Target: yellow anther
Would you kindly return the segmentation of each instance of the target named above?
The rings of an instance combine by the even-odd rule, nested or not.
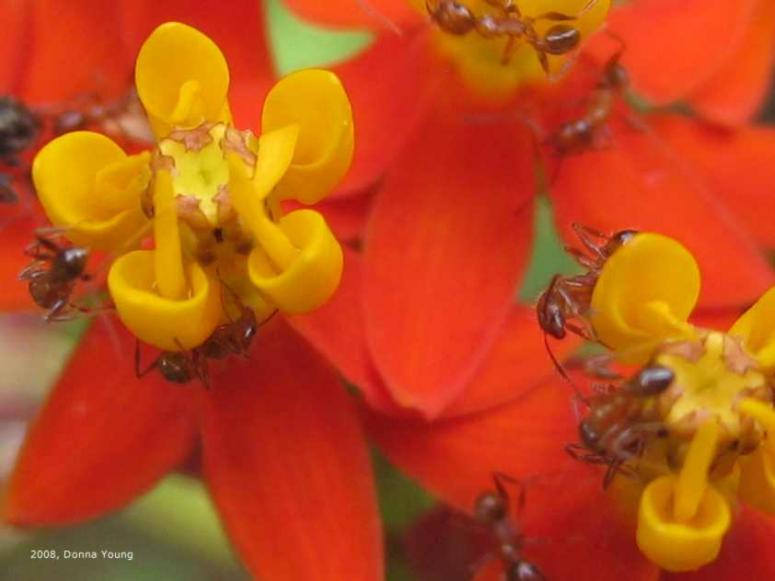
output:
[[[160,169],[156,172],[154,184],[154,235],[156,247],[154,252],[155,274],[159,295],[169,299],[183,299],[186,295],[186,280],[183,265],[177,212],[172,183],[172,177],[168,171]]]
[[[700,427],[692,440],[682,468],[679,474],[675,488],[674,507],[674,516],[676,521],[685,523],[694,518],[708,485],[707,479],[710,466],[714,458],[719,437],[719,425],[714,421],[708,421]]]
[[[602,342],[614,350],[621,359],[633,363],[645,363],[651,356],[655,347],[663,341],[691,338],[695,336],[694,328],[686,322],[697,301],[700,288],[700,275],[698,266],[692,255],[676,241],[662,235],[651,233],[640,233],[607,260],[595,286],[591,303],[590,317],[594,330]]]

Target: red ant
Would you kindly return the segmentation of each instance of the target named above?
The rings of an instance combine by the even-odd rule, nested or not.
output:
[[[650,365],[622,384],[620,388],[593,396],[587,403],[589,412],[579,425],[580,443],[566,445],[566,451],[575,459],[592,464],[600,464],[608,466],[603,483],[604,488],[608,487],[625,462],[641,455],[649,437],[666,437],[667,431],[657,414],[655,406],[647,405],[653,397],[665,391],[673,382],[675,375],[671,369],[660,365]]]
[[[495,490],[487,491],[481,494],[475,502],[474,515],[477,521],[488,528],[497,546],[497,554],[503,563],[506,581],[542,581],[546,578],[537,566],[523,558],[522,553],[524,538],[516,523],[510,518],[510,497],[506,489],[505,482],[515,485],[519,485],[518,481],[504,474],[494,472],[493,479]],[[520,486],[519,505],[524,505],[524,488]]]
[[[622,97],[629,87],[629,75],[626,69],[621,65],[620,60],[623,51],[619,51],[610,58],[604,67],[602,75],[590,97],[585,114],[580,118],[563,123],[548,141],[560,155],[580,153],[594,146],[601,129],[605,126],[609,119],[614,106],[615,97]]]
[[[18,275],[20,280],[29,281],[29,291],[36,305],[49,310],[44,317],[46,321],[66,320],[70,317],[72,309],[85,310],[69,302],[77,280],[88,281],[92,277],[84,272],[89,253],[87,249],[80,247],[64,247],[38,232],[35,242],[25,251],[35,260]]]
[[[588,311],[595,283],[605,262],[615,251],[628,242],[638,233],[634,230],[622,230],[609,236],[589,227],[574,223],[572,226],[586,252],[569,246],[565,248],[581,266],[587,269],[583,274],[569,276],[555,275],[552,279],[548,288],[540,295],[536,307],[539,324],[544,333],[558,339],[564,339],[568,330],[586,339],[592,340],[592,332],[584,327],[569,322],[569,319],[579,319]]]
[[[160,374],[169,382],[179,384],[186,384],[197,378],[205,387],[209,389],[209,375],[207,367],[206,358],[195,349],[189,352],[182,349],[178,351],[162,351],[154,361],[145,369],[141,371],[141,357],[139,340],[137,341],[135,352],[135,374],[138,379],[142,378],[154,369],[158,369]]]
[[[574,16],[552,11],[533,17],[524,16],[513,0],[484,0],[499,11],[497,15],[488,14],[478,17],[464,4],[455,0],[426,0],[426,8],[431,18],[441,30],[452,35],[463,36],[473,31],[485,38],[507,38],[501,63],[507,64],[516,41],[523,39],[535,50],[544,71],[549,74],[549,55],[557,56],[568,54],[578,46],[581,40],[581,32],[566,22],[576,20],[596,4],[598,0],[590,0],[580,13]],[[542,36],[535,28],[535,23],[542,21],[556,22]]]

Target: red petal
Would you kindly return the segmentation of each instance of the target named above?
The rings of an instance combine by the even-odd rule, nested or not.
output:
[[[429,423],[423,421],[392,418],[372,413],[367,416],[367,429],[379,447],[396,466],[442,499],[464,510],[469,510],[480,493],[492,485],[492,473],[498,471],[520,478],[531,475],[551,473],[568,466],[570,459],[563,449],[563,445],[576,439],[569,389],[558,379],[529,390],[512,403],[487,412]],[[515,385],[520,378],[514,377]]]
[[[706,117],[729,124],[740,124],[751,118],[757,111],[766,97],[770,84],[773,65],[775,59],[775,3],[770,0],[759,0],[748,30],[742,43],[736,48],[735,52],[709,82],[705,83],[690,97],[690,101],[697,112]]]
[[[369,190],[355,195],[339,196],[331,197],[316,204],[315,209],[322,214],[333,231],[337,239],[343,242],[357,242],[363,237],[366,223],[372,208],[375,192]],[[290,210],[304,205],[291,203],[286,207]]]
[[[395,32],[400,25],[418,19],[418,13],[410,7],[410,3],[405,0],[327,0],[323,3],[319,0],[286,0],[285,4],[303,18],[319,25],[328,25],[336,27],[367,27],[378,30],[386,29]]]
[[[615,231],[627,228],[662,232],[684,243],[699,261],[703,276],[702,305],[715,307],[734,306],[753,302],[773,282],[771,271],[751,237],[734,217],[717,194],[705,187],[677,153],[653,131],[621,127],[616,130],[610,147],[564,158],[552,192],[557,221],[567,241],[574,245],[579,244],[570,227],[572,222],[577,222],[605,231]]]
[[[3,250],[0,262],[0,280],[4,282],[0,287],[0,311],[30,310],[35,308],[28,291],[28,284],[18,280],[19,273],[29,264],[31,259],[24,252],[25,248],[33,241],[33,233],[35,228],[40,226],[40,222],[35,215],[27,210],[17,205],[12,208],[0,208],[0,222],[8,221],[0,227],[0,246]]]
[[[425,30],[418,30],[403,36],[381,35],[371,47],[357,57],[333,69],[342,80],[352,104],[357,143],[353,164],[344,182],[338,190],[339,195],[361,191],[383,176],[387,168],[397,155],[431,104],[443,68],[430,62],[430,48]]]
[[[145,39],[159,25],[167,21],[176,21],[191,25],[209,36],[223,51],[227,59],[233,84],[252,81],[257,77],[269,78],[274,74],[267,41],[263,6],[260,0],[231,0],[226,4],[217,0],[199,0],[195,3],[188,0],[123,0],[120,5],[125,38],[130,55],[134,58]],[[255,117],[259,116],[261,105],[260,101],[256,106]]]
[[[342,281],[337,291],[331,300],[322,307],[307,315],[292,317],[288,321],[300,333],[343,374],[346,379],[360,388],[369,404],[376,409],[386,412],[396,412],[397,408],[373,364],[367,346],[363,318],[362,267],[360,256],[352,251],[345,250],[345,263]]]
[[[757,580],[771,579],[775,578],[775,555],[771,549],[773,536],[775,532],[775,520],[770,516],[758,512],[748,507],[743,507],[741,511],[735,515],[729,534],[725,537],[719,557],[711,564],[694,573],[675,575],[665,573],[663,581],[735,581],[743,579]]]
[[[775,165],[772,160],[775,149],[775,129],[767,127],[748,127],[733,131],[720,130],[682,117],[667,116],[658,120],[655,127],[660,136],[664,137],[677,152],[693,163],[698,173],[719,196],[736,217],[756,238],[764,246],[775,247],[775,231],[764,217],[775,214],[775,197],[771,191],[775,181]]]
[[[339,581],[346,579],[369,581],[381,578],[383,568],[380,529],[368,450],[351,402],[331,371],[284,322],[278,320],[264,328],[250,360],[231,364],[208,394],[203,430],[205,472],[213,494],[234,543],[252,573],[274,581],[307,579]]]
[[[25,42],[25,35],[29,36],[29,27],[31,23],[31,2],[10,2],[0,2],[0,20],[3,24],[3,33],[0,37],[0,94],[14,93],[17,89],[20,77],[23,73],[23,52],[28,49],[29,39]]]
[[[403,406],[414,408],[431,417],[456,398],[486,353],[511,305],[517,282],[527,262],[532,233],[533,158],[528,132],[506,131],[502,126],[467,123],[460,114],[451,113],[448,119],[432,119],[408,146],[379,193],[367,231],[364,272],[366,327],[373,358],[395,399]]]
[[[657,103],[665,103],[680,99],[710,79],[733,54],[742,40],[750,22],[754,0],[639,0],[615,8],[609,19],[609,28],[626,42],[622,61],[631,73],[636,90]]]
[[[15,525],[42,525],[67,523],[95,517],[120,507],[148,489],[162,476],[181,462],[191,447],[195,427],[194,398],[188,389],[170,385],[155,372],[142,380],[135,379],[133,361],[134,341],[122,327],[106,318],[96,321],[86,334],[38,418],[31,428],[11,481],[5,508],[5,518]]]
[[[620,514],[616,498],[601,493],[602,469],[585,465],[571,459],[563,450],[563,445],[576,439],[569,390],[558,381],[552,381],[525,394],[520,400],[489,412],[430,424],[389,419],[370,414],[367,427],[378,445],[398,467],[442,499],[470,512],[478,495],[493,488],[492,478],[493,472],[502,472],[526,484],[526,506],[519,519],[527,539],[526,556],[544,570],[549,579],[615,580],[624,579],[658,579],[656,568],[640,556],[635,545],[634,530]],[[563,559],[555,558],[560,551]]]
[[[102,0],[80,0],[64,2],[57,0],[38,0],[32,3],[32,29],[25,40],[24,71],[19,92],[24,99],[33,103],[48,103],[70,99],[74,97],[96,95],[116,97],[125,93],[132,84],[132,57],[126,54],[119,33],[119,12],[115,3]]]
[[[546,350],[542,331],[537,322],[534,309],[523,306],[514,306],[498,339],[460,398],[453,403],[444,413],[445,417],[458,416],[489,409],[517,398],[543,381],[555,377],[560,383],[559,374]],[[579,346],[580,341],[573,337],[569,337],[560,342],[554,340],[550,346],[556,358],[561,360]],[[516,385],[515,378],[520,378]]]

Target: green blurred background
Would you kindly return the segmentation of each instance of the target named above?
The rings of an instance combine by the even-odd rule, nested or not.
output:
[[[247,575],[233,555],[202,485],[194,478],[181,474],[168,477],[154,490],[123,511],[109,517],[82,526],[25,534],[0,527],[0,581],[17,581],[58,579],[77,580],[155,580],[186,581],[248,579]],[[83,328],[82,324],[44,325],[37,316],[0,316],[0,481],[6,478],[23,435],[26,422],[42,401]],[[271,36],[279,69],[284,72],[308,66],[329,64],[361,49],[370,42],[370,34],[361,32],[335,33],[301,23],[281,7],[280,0],[268,0]],[[406,581],[418,578],[410,572],[403,549],[406,533],[419,516],[433,506],[433,500],[392,468],[385,459],[374,454],[374,462],[387,538],[389,580]],[[538,234],[531,267],[518,298],[532,300],[554,272],[572,270],[572,263],[562,252],[553,228],[550,207],[544,201],[536,209],[535,227]],[[133,560],[80,560],[64,561],[34,560],[29,557],[32,549],[133,551]],[[773,121],[774,99],[768,120]]]

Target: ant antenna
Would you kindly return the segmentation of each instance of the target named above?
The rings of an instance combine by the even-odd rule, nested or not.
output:
[[[367,0],[356,0],[361,10],[369,17],[382,23],[384,27],[398,36],[402,36],[403,32],[399,26],[392,20],[378,10]]]
[[[575,395],[580,401],[586,405],[589,405],[589,400],[582,392],[578,385],[573,381],[556,357],[548,342],[548,334],[544,332],[543,336],[545,348],[554,366],[561,376],[571,387],[574,391]]]

